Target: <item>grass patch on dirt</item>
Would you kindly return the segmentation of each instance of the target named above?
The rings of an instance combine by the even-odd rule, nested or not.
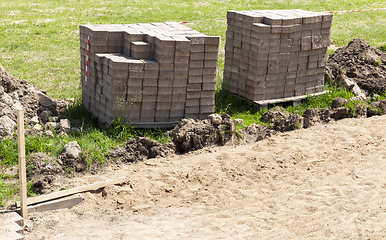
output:
[[[62,99],[71,98],[77,99],[67,112],[69,120],[80,119],[92,127],[80,127],[80,132],[63,137],[55,132],[53,137],[26,136],[26,150],[27,156],[35,152],[43,152],[54,157],[60,155],[64,145],[70,141],[78,141],[88,162],[95,162],[103,164],[109,149],[122,145],[129,139],[138,136],[147,136],[163,143],[168,140],[159,129],[149,129],[143,130],[124,125],[117,119],[110,130],[100,130],[92,117],[81,104],[79,37],[79,24],[123,24],[174,21],[178,22],[185,21],[225,18],[227,10],[286,9],[301,9],[318,12],[357,9],[386,8],[386,3],[381,0],[372,1],[356,0],[345,2],[336,0],[324,1],[315,0],[303,1],[274,0],[265,2],[250,0],[222,1],[183,1],[179,0],[141,1],[137,0],[131,1],[120,0],[112,1],[97,0],[93,1],[75,0],[53,2],[48,0],[35,1],[27,0],[21,2],[17,1],[5,1],[0,3],[0,64],[11,74],[20,79],[24,79],[48,91],[49,96]],[[331,37],[335,46],[344,46],[354,38],[362,38],[372,46],[386,49],[386,30],[385,25],[386,11],[334,14]],[[264,111],[255,111],[252,105],[244,101],[239,101],[232,95],[220,90],[224,65],[225,32],[227,27],[225,19],[211,21],[188,23],[187,26],[209,35],[221,36],[217,76],[216,113],[229,113],[232,118],[240,118],[244,120],[244,127],[253,123],[264,124],[259,120]],[[0,207],[4,206],[6,199],[13,199],[18,190],[18,185],[7,180],[18,177],[5,173],[7,168],[17,164],[17,142],[13,139],[0,140]],[[333,98],[337,97],[350,98],[350,93],[337,87],[327,86],[328,93],[321,96],[308,98],[298,107],[287,107],[287,111],[302,114],[308,107],[323,108],[330,105]],[[379,97],[384,98],[386,94]]]

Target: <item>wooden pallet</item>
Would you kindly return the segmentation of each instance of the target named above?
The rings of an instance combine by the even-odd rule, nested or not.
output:
[[[292,105],[295,106],[299,105],[303,99],[305,99],[309,96],[318,96],[326,93],[327,91],[306,95],[298,96],[283,98],[266,100],[254,101],[230,92],[228,91],[229,93],[233,94],[236,98],[249,102],[253,104],[256,111],[261,111],[259,110],[267,109],[269,104],[273,104],[288,103],[292,102]]]

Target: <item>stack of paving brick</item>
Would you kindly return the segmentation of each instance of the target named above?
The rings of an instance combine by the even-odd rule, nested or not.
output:
[[[83,104],[96,117],[103,123],[110,123],[115,118],[120,118],[129,123],[139,126],[143,123],[157,126],[161,123],[173,123],[185,118],[205,118],[214,111],[214,92],[216,88],[216,76],[218,52],[220,38],[205,35],[177,23],[150,23],[146,24],[110,25],[80,25],[81,76],[82,84]],[[90,39],[88,59],[87,81],[85,83],[87,46],[88,37]]]
[[[257,10],[255,11],[228,11],[228,28],[226,33],[225,60],[223,89],[253,101],[269,100],[320,93],[324,91],[324,71],[327,55],[327,48],[330,44],[330,30],[332,22],[332,14],[310,12],[302,10]]]

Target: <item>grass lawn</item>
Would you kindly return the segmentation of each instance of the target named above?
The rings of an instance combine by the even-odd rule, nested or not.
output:
[[[346,2],[335,0],[277,0],[267,1],[245,0],[228,1],[220,0],[195,1],[187,0],[156,1],[128,0],[96,0],[90,1],[80,0],[55,1],[51,0],[22,0],[18,1],[0,1],[0,64],[10,73],[20,79],[25,79],[43,89],[47,90],[49,96],[62,99],[77,98],[79,103],[70,110],[70,115],[88,117],[80,106],[79,101],[81,95],[80,80],[79,24],[123,24],[174,21],[178,22],[211,19],[225,18],[227,10],[288,9],[301,9],[320,12],[329,11],[381,8],[386,8],[386,3],[382,0],[369,1],[357,0]],[[79,142],[83,150],[88,153],[90,161],[103,162],[108,149],[124,143],[126,139],[139,135],[146,136],[165,141],[160,131],[138,130],[119,124],[109,131],[95,128],[75,136],[48,138],[27,137],[27,154],[39,151],[45,152],[53,156],[57,156],[66,142],[74,140]],[[354,38],[362,38],[375,47],[386,46],[386,11],[375,11],[373,12],[344,13],[334,14],[332,33],[333,45],[344,46]],[[238,101],[228,94],[216,91],[216,112],[228,112],[234,118],[243,118],[246,124],[259,123],[261,112],[256,112],[250,104]],[[2,173],[1,166],[6,167],[17,164],[17,145],[13,140],[0,142],[0,206],[4,204],[5,199],[13,197],[18,185],[7,183],[9,178],[15,177]],[[221,36],[218,76],[218,85],[220,89],[224,64],[224,52],[226,19],[186,23],[189,27],[209,35]],[[339,96],[350,97],[349,93],[341,89],[331,87],[332,93],[318,98],[310,98],[298,108],[288,108],[292,111],[301,113],[307,107],[324,107],[331,103],[332,98]]]

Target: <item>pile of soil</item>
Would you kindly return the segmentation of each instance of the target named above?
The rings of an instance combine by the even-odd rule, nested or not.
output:
[[[176,153],[181,154],[202,149],[206,147],[230,145],[237,145],[241,143],[259,141],[272,135],[275,131],[266,127],[254,124],[243,129],[237,131],[235,123],[228,114],[222,114],[221,116],[217,114],[212,114],[206,119],[202,120],[186,119],[182,119],[176,127],[164,134],[171,137],[171,141],[165,144],[163,144],[146,137],[139,137],[129,140],[124,147],[114,148],[109,153],[110,159],[114,162],[132,162],[143,161],[151,158],[162,157],[166,157]]]
[[[355,39],[346,46],[338,49],[330,55],[327,64],[327,68],[331,71],[334,77],[338,79],[345,75],[358,84],[360,88],[366,90],[370,93],[376,93],[386,91],[386,53],[378,49],[371,47],[367,42],[362,39]]]
[[[67,108],[67,101],[52,99],[46,95],[46,91],[42,90],[25,80],[20,80],[10,74],[0,65],[0,118],[4,118],[6,116],[13,121],[16,121],[16,110],[17,110],[22,108],[25,112],[25,121],[32,125],[36,124],[36,116],[40,120],[42,113],[48,114],[51,116],[56,116]],[[8,133],[12,136],[12,131]]]

